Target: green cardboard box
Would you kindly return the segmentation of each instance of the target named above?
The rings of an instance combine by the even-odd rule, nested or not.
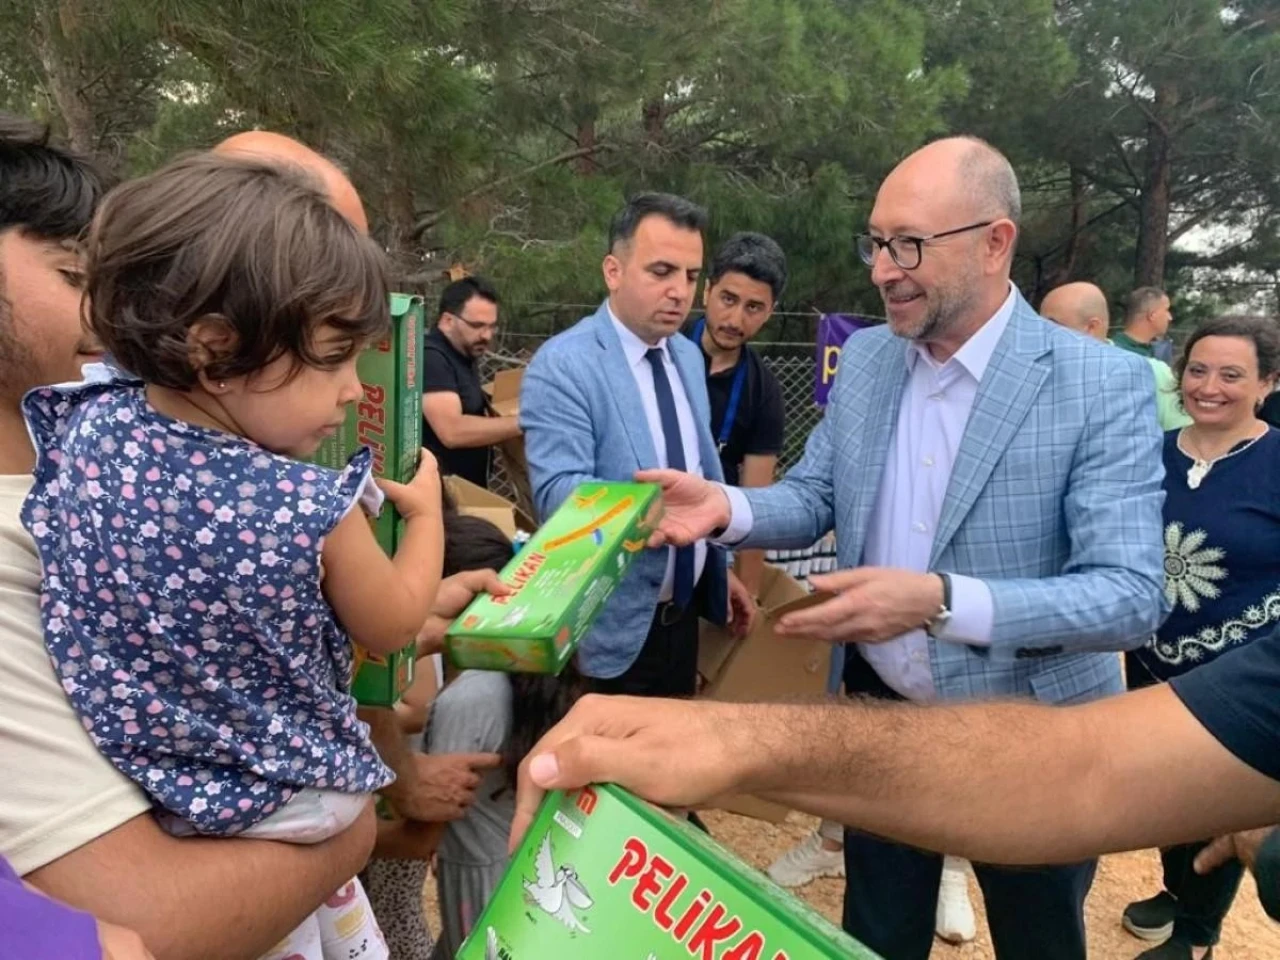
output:
[[[495,597],[485,594],[476,598],[446,632],[445,648],[450,661],[458,668],[558,674],[631,564],[633,556],[643,548],[662,510],[658,486],[615,481],[581,484],[499,575],[516,590],[511,596]]]
[[[482,915],[456,956],[459,960],[582,960],[613,957],[646,960],[813,960],[820,957],[876,960],[875,955],[756,870],[746,866],[702,832],[614,786],[601,785],[569,793],[549,793]]]
[[[416,471],[421,448],[422,388],[420,375],[423,347],[424,310],[422,297],[392,293],[390,303],[393,327],[390,337],[367,349],[358,360],[358,370],[364,390],[364,398],[349,409],[343,427],[323,444],[314,459],[320,464],[340,470],[361,445],[371,448],[374,476],[407,483]],[[412,643],[403,650],[385,657],[356,648],[357,668],[351,691],[361,705],[386,707],[393,706],[412,682],[416,650]],[[394,555],[404,525],[389,502],[376,518],[369,518],[378,542],[389,555]]]

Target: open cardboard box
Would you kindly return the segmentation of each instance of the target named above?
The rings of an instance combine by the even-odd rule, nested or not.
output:
[[[831,594],[811,592],[775,565],[765,564],[761,580],[760,609],[750,633],[739,641],[729,630],[701,622],[699,646],[699,673],[704,685],[700,697],[730,701],[757,701],[825,694],[832,646],[824,641],[779,636],[775,630],[778,619],[786,613],[828,600]],[[784,806],[753,797],[737,796],[723,799],[718,805],[724,810],[771,822],[782,822],[790,811]]]
[[[444,486],[462,514],[482,518],[494,524],[509,538],[513,539],[518,531],[533,533],[537,525],[529,514],[504,498],[457,476],[450,475],[444,478]]]
[[[534,508],[523,436],[497,444],[497,453],[516,495],[516,506],[531,517],[535,512]],[[519,412],[520,391],[524,374],[523,367],[499,371],[484,387],[493,411],[500,416],[517,416]]]

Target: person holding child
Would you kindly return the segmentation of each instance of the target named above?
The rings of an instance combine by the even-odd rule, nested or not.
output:
[[[394,560],[381,553],[359,506],[377,497],[367,450],[338,472],[304,462],[362,393],[354,365],[359,351],[388,329],[387,286],[378,248],[329,205],[321,187],[301,171],[246,158],[203,155],[186,159],[118,189],[104,203],[89,239],[88,327],[129,377],[34,391],[23,406],[37,450],[36,481],[22,514],[42,561],[45,640],[68,697],[100,752],[152,797],[160,823],[174,835],[247,836],[311,844],[336,834],[361,815],[371,794],[393,778],[372,747],[348,690],[353,664],[351,640],[376,653],[398,649],[414,638],[427,618],[439,582],[442,544],[439,477],[429,453],[411,484],[381,484],[406,522],[406,536]],[[319,957],[386,957],[359,884],[353,880],[269,955]]]

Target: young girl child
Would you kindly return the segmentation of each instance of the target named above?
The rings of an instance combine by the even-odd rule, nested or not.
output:
[[[476,670],[463,671],[434,699],[423,744],[429,753],[501,752],[504,766],[487,774],[476,789],[476,799],[460,819],[447,823],[437,850],[435,870],[442,928],[431,960],[448,960],[455,955],[493,893],[508,861],[507,844],[514,815],[516,772],[521,760],[584,692],[584,681],[570,662],[559,676],[501,673]],[[495,525],[478,518],[449,512],[446,516],[446,570],[501,569],[513,556],[513,545]]]
[[[348,827],[392,775],[376,755],[348,691],[353,667],[352,642],[386,654],[412,641],[428,614],[441,573],[440,481],[429,453],[412,483],[381,485],[407,523],[405,537],[393,561],[381,552],[357,501],[370,485],[371,455],[364,449],[340,472],[303,462],[363,395],[354,364],[361,348],[389,332],[388,294],[380,252],[333,209],[304,173],[249,160],[201,155],[119,187],[105,200],[88,239],[87,323],[118,366],[131,377],[34,391],[23,406],[38,453],[35,484],[22,513],[42,558],[45,641],[66,693],[100,751],[152,796],[164,827],[176,834],[241,835],[315,843]],[[362,891],[353,880],[269,956],[350,960],[387,957]]]

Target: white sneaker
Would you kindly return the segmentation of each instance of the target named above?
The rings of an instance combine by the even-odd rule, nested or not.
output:
[[[822,839],[817,833],[812,833],[797,845],[780,856],[767,870],[769,877],[780,886],[791,888],[803,886],[818,878],[827,877],[845,877],[845,868],[843,850],[830,851],[823,848]]]
[[[958,944],[972,940],[976,935],[976,922],[969,896],[965,861],[947,857],[944,862],[936,911],[935,930],[938,937],[947,943]]]

